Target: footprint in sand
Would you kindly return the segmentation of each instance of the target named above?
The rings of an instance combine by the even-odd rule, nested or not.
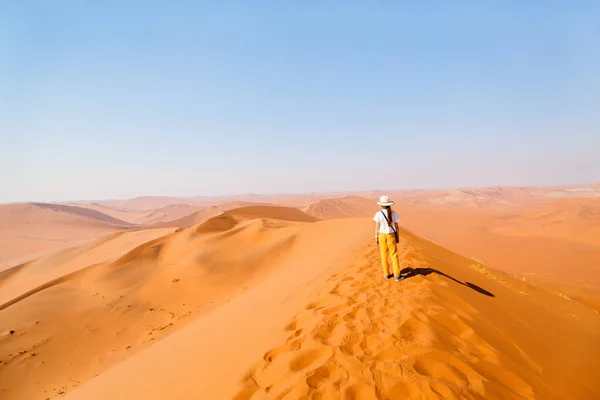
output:
[[[315,368],[325,363],[333,354],[333,350],[329,347],[320,347],[322,348],[310,349],[303,351],[292,360],[289,365],[289,369],[293,372],[297,372],[309,369]]]
[[[338,275],[333,279],[340,279],[315,301],[307,305],[284,329],[290,334],[286,343],[267,352],[245,378],[244,387],[234,399],[285,398],[323,399],[327,398],[368,399],[442,398],[446,399],[533,397],[532,388],[510,371],[499,371],[496,350],[468,325],[475,309],[459,298],[429,299],[437,293],[428,289],[431,283],[426,280],[412,282],[391,288],[373,271],[379,259],[374,251],[368,265],[359,264],[343,275]],[[403,253],[413,266],[427,262],[414,249],[404,246]],[[437,307],[434,303],[443,303],[445,308]]]

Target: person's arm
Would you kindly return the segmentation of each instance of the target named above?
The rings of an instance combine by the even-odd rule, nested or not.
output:
[[[393,217],[394,219],[395,232],[399,232],[399,217],[395,211]]]
[[[375,236],[375,240],[376,244],[379,244],[379,239],[378,235],[380,226],[380,224],[377,220],[375,226],[376,224]]]

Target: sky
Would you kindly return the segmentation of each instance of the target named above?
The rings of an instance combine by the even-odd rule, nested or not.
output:
[[[579,184],[600,181],[600,1],[504,1],[500,2],[446,1],[105,1],[99,2],[6,0],[0,6],[0,202],[47,201],[123,198],[145,195],[195,196],[252,193],[285,193],[507,185]]]

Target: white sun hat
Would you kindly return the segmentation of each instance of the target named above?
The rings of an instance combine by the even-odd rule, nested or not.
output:
[[[390,200],[388,196],[382,196],[381,195],[380,200],[377,204],[381,206],[390,206],[395,204],[394,202]]]

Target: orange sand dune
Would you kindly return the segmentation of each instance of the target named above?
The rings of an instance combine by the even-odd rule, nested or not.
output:
[[[535,282],[548,284],[557,291],[562,291],[575,298],[600,309],[600,221],[597,217],[598,199],[566,199],[555,201],[539,203],[522,207],[510,207],[494,209],[469,209],[443,206],[421,205],[416,206],[398,205],[397,209],[403,224],[414,232],[462,254],[481,260],[490,267],[521,275]]]
[[[591,310],[506,275],[487,270],[472,261],[403,231],[401,253],[409,278],[398,284],[380,278],[377,249],[371,243],[349,253],[359,239],[364,243],[370,240],[358,231],[370,232],[370,220],[335,220],[309,224],[298,230],[295,242],[272,273],[232,296],[230,300],[159,342],[122,362],[68,394],[67,399],[124,399],[207,398],[214,399],[311,398],[518,399],[599,398],[600,384],[596,379],[599,367],[600,316]],[[240,228],[236,227],[220,234],[232,239]]]
[[[183,199],[176,198],[165,196],[141,196],[135,198],[123,200],[112,200],[96,201],[100,205],[125,211],[134,212],[153,211],[157,209],[171,205],[189,204],[189,202]]]
[[[186,204],[170,204],[153,210],[149,209],[145,211],[126,211],[110,207],[96,203],[88,204],[77,204],[81,207],[96,210],[113,217],[136,225],[143,224],[149,225],[176,220],[197,212],[201,208]]]
[[[138,224],[145,220],[152,211],[143,211],[139,212],[127,211],[121,210],[117,208],[113,208],[94,202],[90,203],[73,203],[67,205],[73,205],[78,207],[90,209],[95,210],[112,217],[132,224]]]
[[[198,316],[208,312],[238,293],[260,281],[272,271],[281,268],[281,260],[296,259],[309,250],[306,243],[298,250],[298,243],[319,241],[322,252],[327,249],[326,239],[333,228],[324,227],[315,234],[306,226],[316,219],[294,208],[274,207],[247,207],[230,212],[193,229],[183,230],[148,242],[128,252],[113,262],[100,261],[101,254],[114,256],[117,251],[129,247],[117,241],[127,235],[150,235],[149,231],[133,232],[105,240],[95,246],[43,259],[9,271],[0,278],[2,293],[0,319],[6,330],[0,333],[0,359],[3,363],[0,371],[1,393],[9,398],[53,397],[146,347]],[[217,223],[224,219],[235,221],[224,229]],[[351,236],[344,238],[342,247],[356,243]],[[35,372],[36,384],[30,384],[29,376]]]
[[[115,232],[129,228],[131,224],[94,210],[73,206],[50,204],[16,204],[0,206],[0,271],[10,266],[38,257],[43,254]]]
[[[222,214],[225,216],[232,216],[252,219],[257,218],[267,218],[285,221],[310,222],[316,222],[318,219],[303,212],[295,208],[279,206],[247,206],[233,209]]]
[[[196,212],[175,220],[149,225],[148,227],[156,228],[169,227],[188,228],[202,223],[213,217],[217,216],[225,212],[236,208],[261,205],[265,204],[240,201],[232,201],[208,207]]]
[[[138,222],[146,225],[150,225],[177,220],[183,218],[201,210],[197,207],[184,204],[172,204],[167,206],[162,207],[153,211],[144,217],[145,218],[140,220]]]
[[[510,236],[536,236],[554,238],[594,246],[600,246],[600,198],[596,199],[567,199],[532,205],[521,210],[518,215],[512,214],[504,217],[508,222],[504,225],[492,229],[493,233]]]
[[[10,268],[0,274],[0,308],[2,308],[22,295],[57,279],[94,264],[111,261],[124,253],[144,243],[173,232],[174,228],[147,230],[135,232],[118,232],[96,240],[88,244],[59,251],[55,253],[21,265]]]
[[[366,212],[374,201],[353,199],[340,206],[340,199],[329,203],[339,207],[315,217],[293,207],[253,206],[229,210],[215,209],[216,216],[183,230],[179,224],[164,230],[139,230],[112,235],[90,244],[60,252],[0,273],[0,398],[20,399],[65,397],[76,399],[155,399],[188,398],[227,399],[298,398],[551,399],[600,397],[597,373],[600,368],[600,316],[597,311],[445,249],[403,230],[400,251],[407,279],[399,284],[381,279],[378,250],[372,243],[372,222],[369,218],[321,220],[352,212]],[[591,199],[515,207],[472,208],[425,205],[396,207],[403,224],[459,245],[465,241],[475,250],[497,255],[504,269],[520,273],[529,267],[558,276],[560,262],[548,267],[534,260],[554,257],[568,264],[573,284],[589,284],[595,267],[595,247],[580,239],[570,241],[548,236],[519,237],[494,230],[510,224],[540,224],[542,230],[563,224],[576,228],[596,219],[596,203]]]
[[[308,214],[321,219],[324,219],[358,217],[371,217],[381,208],[371,199],[355,196],[342,198],[321,200],[313,203],[301,209]]]
[[[463,188],[437,191],[405,192],[394,193],[396,199],[400,199],[403,204],[416,205],[423,205],[428,204],[477,208],[494,208],[506,206],[522,206],[559,198],[600,198],[600,190],[594,185],[584,185],[582,186],[548,187],[504,187],[500,186],[479,188]]]

